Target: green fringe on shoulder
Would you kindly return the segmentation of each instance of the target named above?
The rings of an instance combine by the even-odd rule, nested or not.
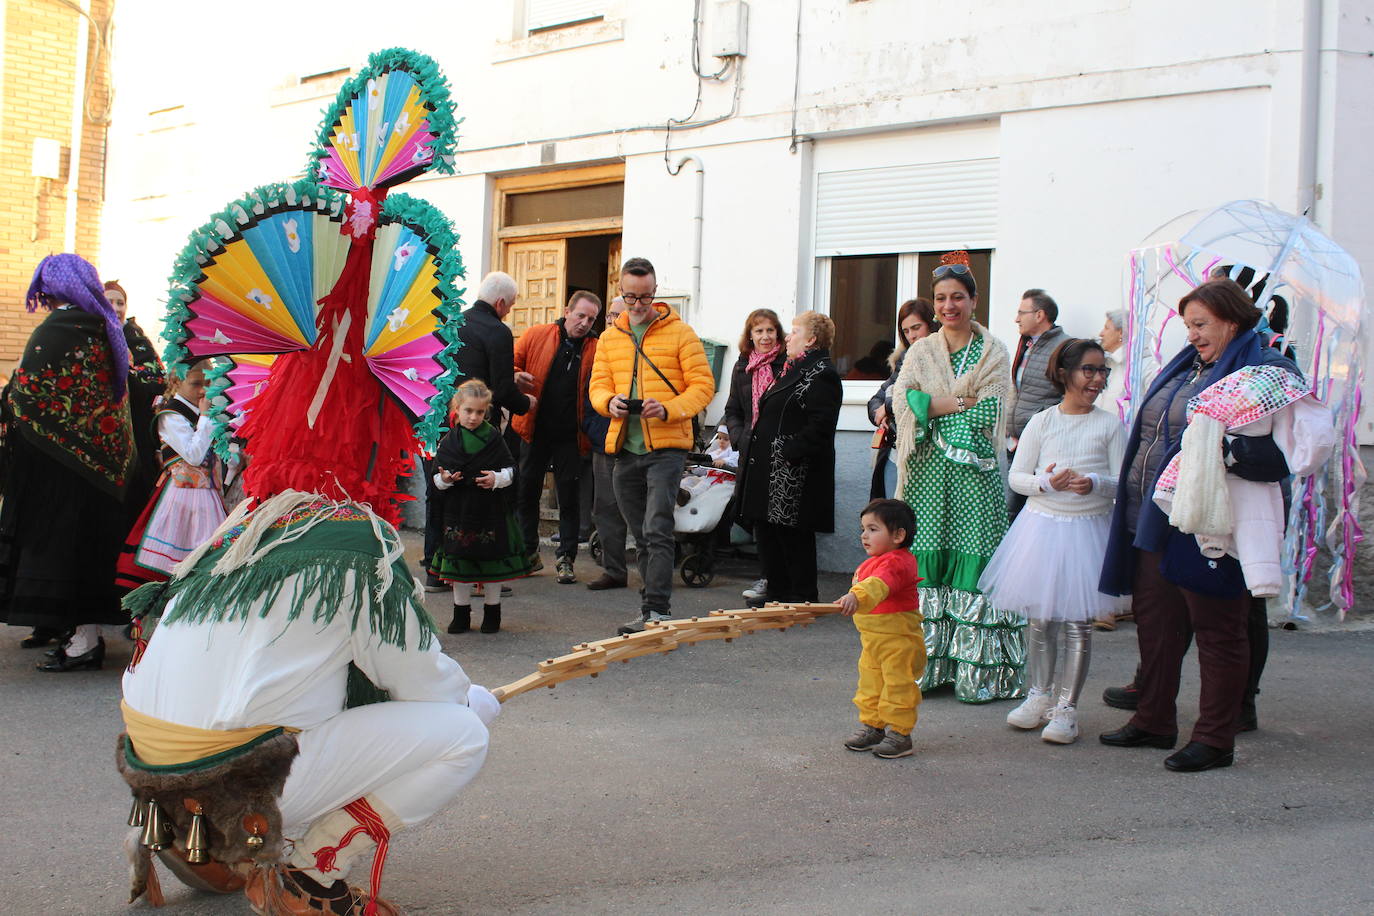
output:
[[[222,576],[208,574],[219,553],[209,553],[189,576],[167,584],[166,600],[179,599],[171,612],[164,615],[163,624],[245,620],[254,609],[264,618],[292,579],[286,623],[297,621],[307,604],[313,607],[312,623],[329,624],[340,612],[348,615],[355,630],[366,607],[372,629],[385,643],[405,648],[406,623],[412,614],[421,623],[418,649],[428,649],[438,631],[426,609],[414,599],[414,581],[401,560],[393,564],[395,579],[380,601],[370,600],[367,586],[375,577],[376,559],[356,551],[312,548],[307,552],[282,547],[267,554],[252,564]],[[347,591],[347,574],[352,572],[357,587]]]

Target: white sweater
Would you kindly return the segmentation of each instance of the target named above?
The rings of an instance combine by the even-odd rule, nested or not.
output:
[[[1029,497],[1026,508],[1057,516],[1087,516],[1103,514],[1112,509],[1124,451],[1124,430],[1116,415],[1098,407],[1083,415],[1064,414],[1057,405],[1033,415],[1022,434],[1009,475],[1009,485],[1016,492]],[[1067,490],[1057,492],[1049,486],[1046,468],[1055,464],[1054,473],[1069,469],[1093,479],[1093,488],[1088,494],[1080,495]]]

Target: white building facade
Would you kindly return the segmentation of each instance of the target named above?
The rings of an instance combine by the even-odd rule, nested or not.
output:
[[[400,44],[434,56],[449,76],[462,122],[456,176],[413,181],[405,190],[441,207],[457,226],[470,289],[489,268],[510,270],[523,284],[516,328],[552,318],[574,288],[608,293],[622,258],[647,256],[658,268],[660,287],[703,337],[727,344],[725,380],[747,312],[765,306],[789,318],[811,307],[831,313],[840,328],[835,354],[843,375],[880,340],[893,339],[897,305],[927,288],[930,268],[944,250],[969,249],[981,282],[979,313],[1010,346],[1021,290],[1042,286],[1061,304],[1060,323],[1074,336],[1095,336],[1107,310],[1121,307],[1122,256],[1157,227],[1183,213],[1239,198],[1260,198],[1311,217],[1374,273],[1374,172],[1366,164],[1374,130],[1374,35],[1369,3],[1352,0],[1063,0],[1054,4],[904,0],[503,0],[415,3],[425,21],[371,24],[370,3],[239,3],[232,21],[198,24],[218,37],[211,61],[202,41],[169,46],[164,16],[189,6],[121,5],[115,49],[115,111],[101,274],[122,279],[145,326],[159,314],[164,278],[188,232],[244,189],[300,174],[322,110],[371,50]],[[871,430],[863,406],[878,382],[848,379],[837,444],[837,535],[822,542],[822,568],[849,570],[862,558],[853,532],[869,487]]]

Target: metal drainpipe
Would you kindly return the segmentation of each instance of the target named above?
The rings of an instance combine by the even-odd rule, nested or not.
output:
[[[84,108],[91,21],[85,16],[78,15],[73,96],[73,108],[70,132],[71,140],[66,187],[66,202],[64,228],[64,252],[75,252],[78,214],[78,196],[85,115]],[[89,0],[81,0],[81,8],[89,13]]]
[[[1321,49],[1325,0],[1304,0],[1303,17],[1300,129],[1297,200],[1297,210],[1315,220],[1319,171],[1318,154],[1322,86],[1321,67]]]
[[[692,318],[698,317],[700,308],[699,301],[701,283],[704,218],[704,166],[700,158],[694,154],[686,154],[679,159],[669,174],[677,176],[688,162],[694,163],[696,176],[693,243],[692,282],[689,304]]]

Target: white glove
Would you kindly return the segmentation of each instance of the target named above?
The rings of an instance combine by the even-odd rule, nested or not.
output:
[[[469,707],[479,718],[485,726],[489,726],[500,714],[501,704],[491,691],[484,687],[476,684],[471,684],[467,696],[467,703]]]

